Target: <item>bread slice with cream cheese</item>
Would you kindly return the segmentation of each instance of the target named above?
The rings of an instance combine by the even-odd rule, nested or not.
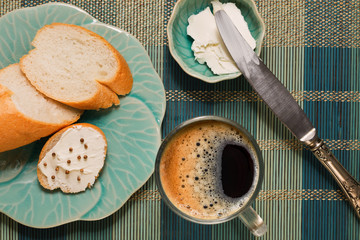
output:
[[[68,125],[77,121],[80,117],[82,111],[68,106],[48,98],[36,90],[28,81],[20,69],[19,64],[12,64],[5,68],[0,70],[0,152],[11,150],[28,144],[51,134]]]
[[[56,23],[45,26],[38,31],[32,43],[35,48],[26,55],[21,58],[20,62],[21,68],[31,83],[42,93],[48,97],[73,107],[81,109],[93,109],[108,108],[114,104],[119,105],[119,99],[117,95],[126,95],[131,91],[133,80],[129,66],[121,54],[107,41],[102,37],[95,33],[82,27],[70,24]]]
[[[66,127],[55,134],[47,141],[42,150],[39,157],[37,172],[38,180],[43,187],[50,190],[54,190],[59,188],[66,193],[75,193],[84,191],[92,186],[98,177],[100,172],[104,165],[107,149],[107,143],[106,138],[102,130],[94,125],[86,123],[80,123]]]

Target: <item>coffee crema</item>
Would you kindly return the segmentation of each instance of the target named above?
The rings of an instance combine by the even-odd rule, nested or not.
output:
[[[255,190],[259,177],[259,163],[257,158],[256,151],[249,138],[239,130],[233,126],[222,122],[207,120],[194,123],[177,132],[168,142],[162,154],[159,168],[161,185],[165,193],[174,206],[186,214],[196,218],[209,220],[214,219],[224,218],[231,215],[240,209],[249,199]]]

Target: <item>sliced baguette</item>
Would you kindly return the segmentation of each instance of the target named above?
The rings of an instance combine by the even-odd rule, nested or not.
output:
[[[46,96],[73,107],[81,109],[91,109],[108,108],[114,104],[119,105],[119,99],[117,95],[126,95],[131,91],[133,80],[128,64],[119,52],[108,42],[102,37],[97,34],[82,27],[74,25],[57,23],[45,26],[38,31],[32,43],[35,48],[26,55],[21,58],[20,63],[22,70],[33,85]]]
[[[40,154],[38,163],[37,172],[38,180],[43,187],[50,190],[54,190],[59,188],[66,193],[75,193],[84,191],[88,188],[92,187],[104,165],[107,148],[107,143],[106,138],[101,129],[91,124],[83,123],[79,123],[67,127],[54,134],[45,144]]]
[[[35,141],[43,137],[47,136],[72,123],[76,122],[80,117],[82,111],[65,105],[48,98],[39,92],[31,85],[23,74],[20,69],[19,64],[14,64],[0,70],[0,152],[11,150],[25,145]]]

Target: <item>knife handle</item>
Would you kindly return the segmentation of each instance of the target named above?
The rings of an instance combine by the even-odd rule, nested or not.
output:
[[[334,156],[325,144],[323,140],[316,136],[312,141],[304,144],[309,146],[311,150],[318,159],[325,167],[331,174],[335,179],[340,187],[343,191],[348,199],[350,203],[356,212],[357,215],[360,219],[360,184],[349,173]]]

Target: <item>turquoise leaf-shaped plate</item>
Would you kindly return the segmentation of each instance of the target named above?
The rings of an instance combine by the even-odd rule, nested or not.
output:
[[[38,183],[36,171],[39,153],[46,139],[42,139],[27,146],[0,154],[0,211],[15,220],[25,225],[38,228],[45,228],[52,227],[78,220],[97,220],[109,216],[120,208],[134,192],[140,188],[153,173],[156,154],[161,142],[160,128],[164,116],[166,104],[164,87],[162,82],[155,70],[146,51],[136,38],[122,30],[99,22],[84,11],[71,5],[59,3],[50,3],[35,7],[16,10],[7,14],[0,18],[0,67],[2,68],[16,62],[32,48],[31,43],[37,31],[43,26],[55,22],[59,22],[79,25],[97,33],[106,39],[123,55],[130,67],[134,80],[133,88],[130,94],[120,99],[120,106],[98,111],[86,111],[79,121],[93,124],[101,128],[105,134],[108,142],[108,152],[104,167],[93,188],[78,194],[65,194],[60,191],[47,191]]]
[[[211,0],[178,0],[175,5],[167,26],[167,33],[170,53],[184,71],[189,75],[209,83],[214,83],[239,77],[242,74],[239,72],[228,74],[219,75],[213,74],[209,67],[205,64],[201,64],[195,59],[194,54],[191,48],[193,41],[191,37],[187,35],[188,19],[191,15],[199,13],[209,6],[212,11]],[[253,0],[220,0],[221,3],[231,2],[235,3],[238,9],[239,8],[247,23],[250,31],[256,42],[256,46],[255,51],[257,55],[260,55],[261,47],[265,31],[265,25],[259,13]]]

